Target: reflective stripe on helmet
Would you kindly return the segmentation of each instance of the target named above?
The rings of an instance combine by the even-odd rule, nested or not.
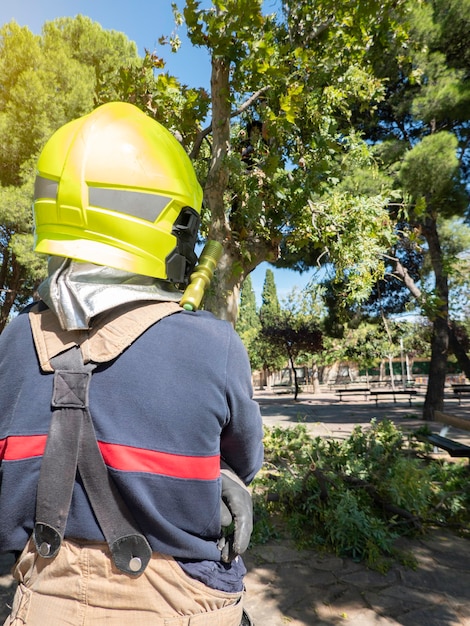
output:
[[[34,200],[41,198],[45,198],[56,199],[58,190],[58,182],[43,177],[38,175],[35,181],[34,196]]]
[[[114,211],[130,215],[150,222],[154,222],[160,214],[171,201],[171,198],[148,193],[138,192],[131,190],[122,190],[106,188],[89,187],[89,202],[91,206],[105,208]]]

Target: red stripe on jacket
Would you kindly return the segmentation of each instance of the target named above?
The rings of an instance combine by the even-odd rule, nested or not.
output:
[[[206,457],[178,455],[138,448],[100,442],[99,446],[104,460],[107,465],[119,470],[134,472],[136,471],[156,473],[180,478],[209,480],[218,478],[220,474],[220,455]]]
[[[220,456],[216,455],[206,457],[178,455],[122,445],[98,442],[105,464],[114,469],[131,472],[145,472],[187,479],[210,480],[218,478],[220,474]],[[32,436],[11,436],[0,441],[0,460],[10,461],[26,459],[43,455],[46,445],[47,435],[34,435]]]
[[[11,436],[0,441],[0,460],[12,461],[35,457],[43,455],[47,439],[47,435],[33,435],[31,436]]]

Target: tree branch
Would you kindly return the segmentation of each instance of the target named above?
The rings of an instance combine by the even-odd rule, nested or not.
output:
[[[412,295],[417,299],[421,298],[422,293],[421,291],[409,274],[408,271],[401,263],[396,257],[394,260],[395,264],[394,273],[393,275],[402,280]]]
[[[236,117],[244,111],[264,93],[270,89],[270,86],[264,86],[247,99],[239,108],[231,114],[231,117]]]
[[[359,478],[339,473],[339,475],[345,483],[354,488],[361,488],[365,490],[376,504],[391,515],[394,516],[399,516],[417,528],[421,528],[422,524],[422,520],[418,516],[413,514],[406,510],[383,499],[374,486]]]
[[[230,118],[235,117],[239,115],[248,108],[264,93],[269,90],[270,86],[264,86],[253,94],[241,105],[238,109],[231,113]],[[190,157],[192,160],[196,158],[198,154],[204,138],[212,132],[212,121],[207,127],[199,132],[196,138],[192,149],[190,153]]]

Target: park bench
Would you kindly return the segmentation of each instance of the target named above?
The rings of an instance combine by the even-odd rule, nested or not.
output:
[[[418,394],[417,390],[412,388],[404,390],[393,389],[381,390],[373,390],[369,393],[375,400],[376,406],[378,406],[378,402],[380,397],[387,396],[393,396],[394,403],[396,403],[398,398],[402,396],[407,396],[408,401],[410,406],[412,405],[412,398]]]
[[[341,402],[344,395],[363,395],[365,400],[367,400],[370,392],[370,387],[347,387],[343,388],[339,388],[334,391],[339,397],[339,401]]]
[[[470,458],[470,446],[447,437],[448,432],[451,427],[466,431],[470,431],[470,421],[465,419],[438,411],[434,411],[434,415],[435,421],[445,424],[439,434],[432,434],[424,436],[425,440],[430,443],[436,448],[444,449],[450,456],[458,458]]]
[[[468,384],[453,384],[452,387],[453,393],[457,396],[459,401],[459,406],[461,403],[462,396],[464,396],[470,393],[470,385]]]
[[[273,392],[274,393],[278,394],[282,394],[286,393],[286,394],[295,392],[295,386],[290,383],[274,383],[271,388]]]

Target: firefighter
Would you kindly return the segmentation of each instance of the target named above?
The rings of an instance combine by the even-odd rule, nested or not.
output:
[[[261,467],[263,455],[261,415],[252,395],[251,376],[246,350],[230,324],[205,311],[179,305],[197,261],[195,249],[203,194],[188,156],[171,133],[131,104],[112,102],[62,127],[47,141],[38,161],[34,203],[35,251],[49,256],[49,277],[38,287],[40,298],[12,320],[0,337],[0,551],[19,554],[13,572],[18,584],[8,625],[45,626],[102,624],[238,626],[242,621],[244,565],[240,554],[246,549],[251,531],[251,500],[247,487]],[[225,537],[220,528],[234,519],[235,532]]]

